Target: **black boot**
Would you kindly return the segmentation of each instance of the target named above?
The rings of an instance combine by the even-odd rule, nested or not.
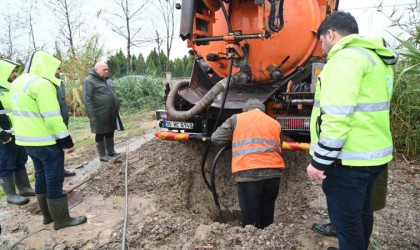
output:
[[[69,177],[74,176],[77,174],[73,171],[71,171],[64,169],[64,177]]]
[[[70,217],[69,213],[67,197],[66,195],[61,198],[57,199],[47,199],[47,200],[49,211],[54,222],[54,229],[57,230],[67,227],[76,226],[84,223],[88,220],[85,216],[81,216],[74,218]]]
[[[38,194],[36,195],[38,203],[43,216],[43,224],[48,224],[52,222],[53,222],[53,220],[50,214],[48,207],[47,198],[47,194]]]
[[[106,162],[112,159],[112,157],[108,156],[105,151],[105,145],[104,141],[100,142],[96,142],[96,144],[97,150],[100,156],[100,161]]]
[[[1,187],[2,185],[3,190],[6,195],[6,199],[8,203],[14,204],[17,205],[21,205],[25,204],[29,202],[29,198],[16,194],[15,181],[14,176],[9,176],[7,177],[0,177]]]
[[[19,195],[24,196],[35,196],[35,192],[33,188],[31,188],[28,176],[26,169],[23,170],[18,172],[15,172],[14,174],[16,183],[16,187],[17,185]]]
[[[114,148],[114,138],[112,137],[105,137],[106,150],[108,155],[108,156],[115,157],[119,155],[121,154],[119,153],[117,153]]]

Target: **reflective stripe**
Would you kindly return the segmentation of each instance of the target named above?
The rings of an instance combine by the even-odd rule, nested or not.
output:
[[[332,151],[324,149],[315,144],[311,143],[309,148],[320,155],[333,158],[338,158],[339,154],[340,156],[341,151]]]
[[[248,148],[250,149],[237,150],[239,151],[232,152],[232,157],[240,155],[249,154],[257,153],[274,152],[278,152],[276,153],[280,154],[279,150],[275,148]]]
[[[13,113],[14,116],[18,116],[33,117],[40,117],[41,119],[41,114],[37,112],[25,111],[14,110]]]
[[[391,154],[393,150],[393,146],[387,148],[374,151],[364,152],[341,152],[339,159],[348,160],[371,160],[385,157]]]
[[[256,138],[258,139],[248,139],[239,141],[232,144],[232,148],[239,147],[237,146],[242,146],[250,144],[267,144],[269,145],[281,147],[280,143],[277,142],[273,140],[262,139]]]
[[[42,111],[41,115],[44,119],[45,118],[56,116],[61,116],[61,114],[60,110],[53,110],[55,111],[43,112]]]
[[[373,103],[363,104],[359,103],[356,107],[356,112],[360,111],[363,112],[369,112],[382,111],[389,110],[390,108],[390,102],[381,102],[379,103]]]
[[[352,106],[327,106],[321,107],[321,109],[325,114],[338,115],[352,115],[356,112],[370,112],[385,111],[390,109],[390,102],[380,102],[378,103],[358,103],[356,107]]]
[[[335,161],[333,160],[327,160],[319,158],[315,156],[313,156],[313,160],[321,164],[326,165],[330,165]]]
[[[322,156],[324,156],[332,158],[337,158],[341,151],[332,151],[324,149],[320,147],[319,146],[315,152]]]
[[[320,136],[319,141],[321,144],[331,148],[342,148],[344,145],[346,141],[346,140],[331,139],[323,136]]]
[[[324,106],[320,109],[324,112],[322,113],[333,115],[344,115],[346,116],[353,115],[355,111],[355,107],[353,106]]]
[[[34,117],[46,118],[56,116],[61,116],[61,114],[60,110],[56,110],[47,112],[37,113],[39,112],[25,111],[18,111],[16,110],[12,113],[16,116]]]
[[[361,48],[355,47],[348,47],[345,49],[349,49],[354,50],[366,56],[370,61],[373,66],[377,65],[376,64],[375,60],[373,59],[372,55],[365,50]]]
[[[13,133],[13,130],[4,130],[1,128],[0,127],[0,132],[4,131],[5,132],[9,133]]]
[[[320,101],[318,100],[314,100],[314,106],[312,107],[316,108],[320,108]]]
[[[32,77],[26,84],[23,89],[23,93],[24,92],[26,93],[30,86],[31,85],[35,82],[40,79],[43,79],[40,77]]]
[[[56,140],[54,136],[44,136],[38,137],[20,136],[16,136],[16,140],[26,142],[41,142],[54,141]]]
[[[11,109],[2,109],[4,110],[0,110],[0,115],[3,115],[11,112]]]
[[[367,152],[340,152],[340,153],[337,158],[344,160],[369,160],[381,158],[385,157],[391,154],[392,154],[393,148],[392,146],[387,148],[379,150]],[[311,142],[310,146],[311,150],[319,153],[321,148],[317,145]]]
[[[66,131],[60,134],[54,134],[54,137],[58,139],[62,139],[70,135],[68,131]]]

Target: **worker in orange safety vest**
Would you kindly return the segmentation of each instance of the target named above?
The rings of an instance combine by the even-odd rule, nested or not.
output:
[[[251,225],[261,229],[273,223],[275,201],[278,194],[282,171],[285,167],[284,162],[280,154],[281,150],[280,138],[281,126],[277,121],[264,113],[265,107],[263,103],[257,99],[249,99],[243,108],[243,113],[234,115],[228,119],[215,131],[211,137],[212,142],[218,146],[225,146],[232,143],[232,172],[236,182],[238,183],[238,189],[239,203],[243,217],[242,226]]]

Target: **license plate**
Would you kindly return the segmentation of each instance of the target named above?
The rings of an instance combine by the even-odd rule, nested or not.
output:
[[[169,128],[187,129],[193,129],[194,124],[193,123],[183,122],[169,121],[165,121],[164,123],[164,127]]]

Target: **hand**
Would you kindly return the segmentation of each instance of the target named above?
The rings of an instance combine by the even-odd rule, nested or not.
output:
[[[62,150],[65,152],[65,154],[69,154],[74,152],[76,148],[74,147],[76,146],[74,146],[70,148],[66,148]]]
[[[307,175],[310,181],[311,180],[322,180],[326,178],[325,174],[324,176],[324,171],[319,170],[314,167],[310,164],[309,164],[307,168]]]
[[[91,117],[93,118],[90,118],[91,123],[92,122],[96,121],[96,117]]]

